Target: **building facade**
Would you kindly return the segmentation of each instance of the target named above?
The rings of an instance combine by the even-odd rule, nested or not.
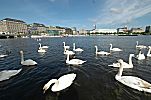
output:
[[[117,28],[117,33],[128,33],[129,30],[128,29],[126,25],[125,27],[121,28]]]
[[[146,32],[141,28],[131,28],[131,32],[134,33],[139,33]]]
[[[65,33],[65,29],[64,28],[60,28],[49,26],[48,28],[47,26],[47,31],[49,35],[60,35],[64,33]]]
[[[97,29],[90,31],[90,33],[117,33],[117,30],[115,29]]]
[[[38,23],[35,23],[28,25],[28,30],[29,30],[31,34],[42,35],[47,34],[47,27],[43,24]]]
[[[146,26],[145,32],[147,33],[151,33],[151,26]]]
[[[28,33],[27,29],[27,25],[24,21],[15,19],[7,18],[6,18],[0,21],[0,33],[3,34],[9,34],[16,35],[20,34],[21,35],[22,34],[23,35]]]

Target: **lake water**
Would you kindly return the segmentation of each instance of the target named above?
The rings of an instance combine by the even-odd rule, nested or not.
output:
[[[135,100],[151,100],[151,94],[143,92],[138,91],[130,88],[120,83],[115,80],[115,76],[119,70],[117,68],[113,68],[108,66],[120,58],[128,62],[128,58],[130,53],[137,54],[138,52],[135,47],[137,40],[140,44],[147,45],[151,45],[151,36],[130,36],[132,37],[126,36],[83,36],[79,37],[66,37],[60,38],[62,37],[50,38],[42,38],[41,41],[42,45],[48,45],[49,47],[45,54],[39,54],[37,51],[39,46],[37,40],[28,38],[24,39],[19,38],[15,39],[1,39],[0,42],[1,48],[0,46],[1,53],[3,50],[7,50],[11,52],[8,57],[4,58],[0,58],[0,71],[7,69],[18,69],[22,68],[23,70],[17,75],[13,77],[8,80],[0,82],[0,100]],[[73,84],[68,88],[58,93],[54,93],[49,89],[44,95],[42,88],[49,80],[54,78],[58,78],[63,75],[69,73],[73,72],[77,74],[76,78]],[[151,83],[151,57],[141,61],[139,61],[133,58],[134,69],[124,69],[123,75],[133,75],[141,78]],[[63,44],[64,40],[68,46],[72,49],[72,43],[76,42],[76,46],[85,50],[81,53],[76,53],[75,58],[76,58],[88,61],[82,65],[78,66],[67,65],[65,62],[66,57],[63,53]],[[114,48],[115,46],[124,50],[121,52],[112,53],[112,55],[108,56],[95,56],[95,50],[94,46],[97,45],[99,50],[109,51],[110,43],[112,43]],[[23,49],[25,59],[30,58],[36,61],[39,64],[36,66],[28,67],[20,65],[20,56],[19,51]],[[147,48],[142,51],[147,55]]]

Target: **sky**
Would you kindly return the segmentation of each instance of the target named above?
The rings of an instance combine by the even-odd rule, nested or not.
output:
[[[0,20],[6,18],[10,18],[22,20],[26,22],[27,24],[38,23],[44,24],[47,26],[52,26],[71,27],[75,27],[78,29],[83,29],[81,28],[88,29],[93,29],[93,28],[96,23],[97,28],[115,28],[127,26],[130,27],[139,27],[143,28],[148,25],[151,25],[151,0],[0,0]]]

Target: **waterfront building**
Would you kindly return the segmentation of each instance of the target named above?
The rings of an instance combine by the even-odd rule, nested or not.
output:
[[[128,33],[129,30],[128,29],[126,25],[125,27],[121,28],[117,28],[117,33]]]
[[[145,32],[147,33],[151,33],[151,24],[150,26],[146,26]]]
[[[65,30],[65,34],[72,35],[73,35],[73,32],[71,28],[66,28],[68,27],[64,28]]]
[[[117,33],[117,29],[96,29],[91,31],[89,32],[91,33]]]
[[[77,35],[77,31],[76,27],[73,27],[71,28],[73,32],[73,35]]]
[[[85,35],[89,32],[88,31],[84,29],[80,29],[79,32],[80,35]]]
[[[60,35],[64,33],[65,33],[65,29],[64,28],[60,28],[49,26],[48,28],[47,26],[47,31],[48,35]]]
[[[28,28],[32,35],[33,34],[39,35],[43,35],[47,34],[47,29],[45,25],[43,24],[38,23],[35,23],[28,25]]]
[[[141,33],[145,32],[144,29],[140,28],[131,28],[131,32],[134,33]]]
[[[8,18],[4,18],[6,19],[0,20],[0,33],[2,34],[17,35],[22,35],[27,34],[27,25],[24,21],[15,19]]]

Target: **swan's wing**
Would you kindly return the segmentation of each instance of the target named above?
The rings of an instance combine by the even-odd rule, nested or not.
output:
[[[83,51],[83,49],[79,48],[77,48],[76,51]]]
[[[147,91],[151,92],[151,84],[137,77],[131,76],[122,76],[121,79],[117,80],[122,83],[123,83],[123,84],[135,89],[136,89],[140,91],[145,91],[149,92]]]
[[[29,60],[25,60],[23,63],[23,65],[36,65],[37,63],[31,59],[27,59]]]
[[[59,83],[58,88],[60,88],[60,90],[64,89],[68,87],[72,84],[74,79],[75,79],[76,75],[77,74],[72,73],[70,74],[64,75],[58,79]]]
[[[87,62],[79,59],[78,59],[71,59],[70,62],[77,64]]]
[[[107,66],[117,67],[120,67],[120,63],[114,63],[112,64]]]
[[[21,69],[17,70],[5,70],[0,72],[0,81],[6,80],[13,76],[17,75],[21,70]]]

